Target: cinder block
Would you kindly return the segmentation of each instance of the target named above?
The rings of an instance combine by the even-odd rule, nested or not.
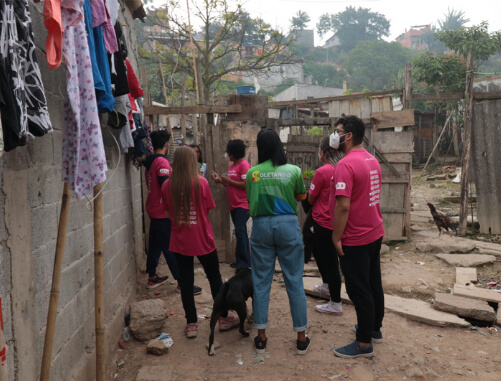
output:
[[[74,262],[80,260],[84,256],[93,253],[94,247],[93,228],[93,224],[89,224],[77,230],[68,233],[67,235],[68,239],[66,244],[64,261],[63,263],[65,267]]]
[[[56,239],[57,235],[57,223],[58,219],[57,214],[57,208],[55,204],[51,204],[31,209],[31,215],[32,233],[31,242],[32,250],[35,250],[43,245],[45,245]]]

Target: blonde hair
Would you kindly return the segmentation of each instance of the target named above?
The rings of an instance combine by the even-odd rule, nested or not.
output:
[[[337,149],[332,148],[329,143],[329,136],[321,138],[319,149],[323,152],[325,160],[330,164],[334,166],[344,157],[343,153]]]
[[[195,207],[198,203],[197,197],[192,201],[192,191],[194,186],[195,195],[198,195],[200,190],[199,175],[199,168],[195,151],[191,147],[184,146],[176,149],[173,159],[173,168],[172,175],[169,182],[169,189],[172,198],[173,210],[172,220],[175,225],[187,225],[191,228],[190,219],[190,211],[191,207]]]

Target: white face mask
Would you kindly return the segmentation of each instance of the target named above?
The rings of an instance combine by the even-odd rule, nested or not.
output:
[[[228,163],[230,160],[230,159],[226,151],[224,154],[225,161],[226,160]]]
[[[340,137],[346,135],[346,133],[342,135],[339,135],[336,130],[334,133],[330,135],[329,144],[332,148],[337,149],[339,148],[340,142]]]
[[[321,162],[322,159],[322,156],[320,152],[318,152],[318,158]]]

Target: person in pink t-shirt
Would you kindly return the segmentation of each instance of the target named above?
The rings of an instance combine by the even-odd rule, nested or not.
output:
[[[353,327],[356,333],[356,340],[348,345],[334,349],[334,355],[344,358],[372,357],[374,353],[371,342],[382,342],[381,326],[384,315],[384,294],[381,280],[380,251],[384,230],[380,207],[381,169],[377,159],[362,148],[365,126],[362,120],[355,116],[341,117],[335,124],[337,130],[331,137],[330,145],[334,148],[339,148],[346,156],[338,163],[334,176],[335,187],[333,242],[340,257],[340,263],[345,278],[346,290],[355,307],[358,323]]]
[[[321,139],[319,149],[319,156],[324,165],[317,169],[313,177],[309,191],[308,202],[313,206],[312,213],[315,244],[313,252],[317,265],[323,281],[323,284],[314,285],[316,290],[330,297],[330,301],[326,304],[316,305],[315,310],[322,313],[337,315],[342,315],[341,290],[341,279],[339,271],[339,266],[338,257],[331,238],[333,226],[332,213],[329,208],[330,192],[330,183],[335,171],[335,167],[337,163],[343,156],[341,152],[329,146],[329,137],[325,137]]]
[[[235,233],[237,242],[235,256],[237,262],[231,265],[235,267],[237,272],[241,269],[250,267],[250,248],[247,230],[247,222],[249,218],[249,209],[246,192],[246,176],[248,171],[251,167],[249,163],[244,159],[246,147],[243,141],[238,139],[228,141],[225,156],[227,160],[233,162],[230,166],[226,175],[219,176],[216,172],[212,171],[212,178],[217,182],[226,186],[229,202],[230,213],[235,229]]]
[[[195,152],[191,148],[184,146],[176,149],[173,160],[174,168],[172,175],[162,186],[161,193],[167,214],[172,220],[172,226],[169,250],[174,253],[180,273],[181,296],[187,322],[185,330],[186,336],[190,338],[197,336],[198,331],[197,316],[193,293],[194,279],[194,257],[198,258],[203,267],[211,288],[211,293],[214,299],[222,286],[222,282],[216,246],[211,225],[208,218],[210,211],[216,207],[211,194],[207,180],[199,175],[199,169]],[[218,320],[220,330],[228,329],[239,324],[239,317],[226,314]]]

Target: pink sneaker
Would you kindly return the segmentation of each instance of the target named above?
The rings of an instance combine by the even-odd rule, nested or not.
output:
[[[185,333],[187,338],[193,338],[197,337],[198,331],[198,324],[196,323],[189,323],[191,324],[187,324],[185,328]]]
[[[239,326],[240,322],[239,317],[234,315],[229,315],[225,318],[220,317],[218,320],[219,328],[220,331],[223,331],[228,330],[234,327]]]

